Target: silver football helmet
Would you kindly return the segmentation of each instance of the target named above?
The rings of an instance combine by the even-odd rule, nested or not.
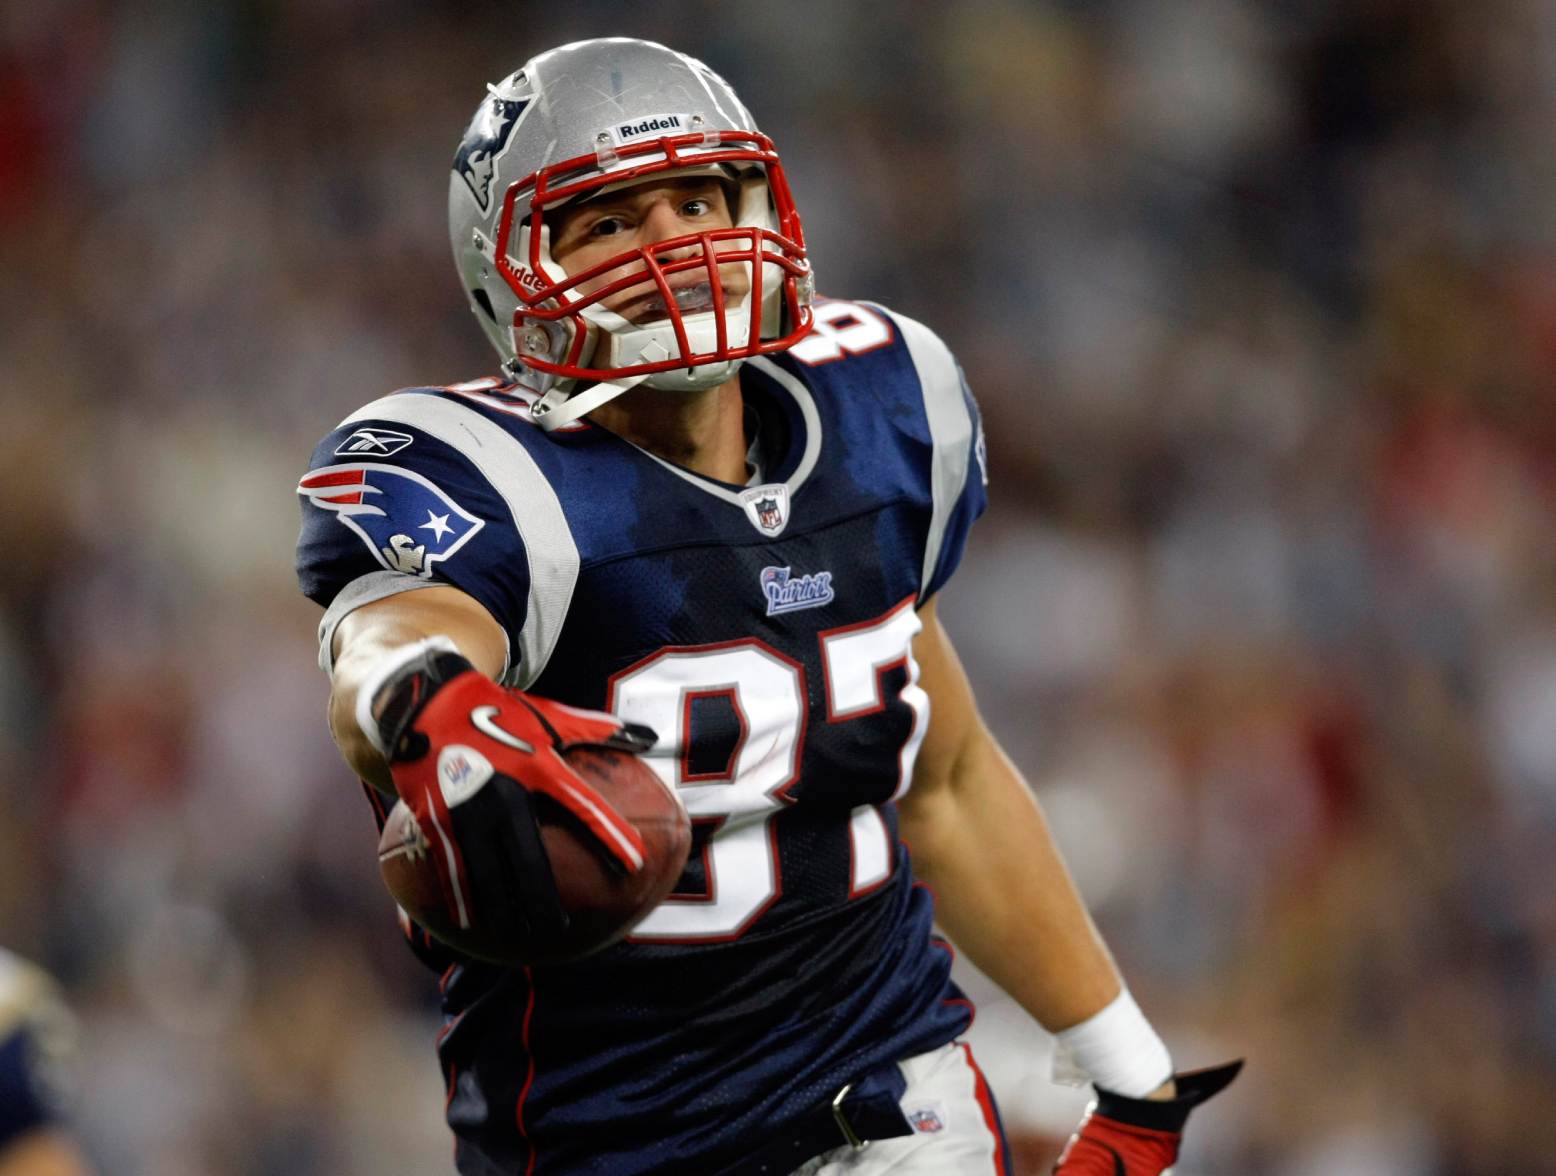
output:
[[[664,389],[706,389],[727,380],[747,358],[788,348],[810,330],[813,283],[801,226],[778,155],[729,86],[705,64],[663,46],[635,39],[611,38],[572,43],[537,56],[489,90],[455,154],[450,184],[450,229],[456,264],[475,315],[501,357],[505,374],[543,394],[532,410],[544,428],[557,428],[640,383]],[[552,257],[549,215],[566,205],[651,178],[716,175],[731,195],[732,226],[633,247],[570,277]],[[653,307],[633,321],[605,305]]]

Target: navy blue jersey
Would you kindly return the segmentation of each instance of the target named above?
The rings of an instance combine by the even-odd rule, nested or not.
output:
[[[911,654],[918,607],[949,578],[985,500],[978,415],[951,354],[924,326],[865,304],[822,302],[818,331],[786,354],[745,364],[741,388],[758,424],[757,476],[739,487],[681,469],[587,423],[545,434],[531,423],[525,390],[488,381],[396,393],[355,412],[321,443],[299,488],[305,502],[298,571],[304,592],[327,608],[320,636],[326,666],[334,624],[360,604],[430,584],[451,583],[482,602],[508,635],[508,684],[649,725],[660,735],[649,762],[685,801],[696,830],[691,860],[674,893],[620,945],[574,965],[506,970],[421,947],[430,960],[448,959],[440,1049],[462,1173],[630,1173],[714,1171],[866,1071],[949,1041],[966,1027],[971,1011],[949,979],[949,951],[933,938],[930,897],[913,883],[892,802],[905,790],[930,715]]]

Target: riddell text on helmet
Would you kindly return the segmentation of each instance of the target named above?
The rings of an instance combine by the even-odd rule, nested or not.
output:
[[[675,130],[682,128],[683,124],[681,116],[676,114],[670,114],[650,117],[638,122],[617,125],[616,134],[619,142],[653,132]]]

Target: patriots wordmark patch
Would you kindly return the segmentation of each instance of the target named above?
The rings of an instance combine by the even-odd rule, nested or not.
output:
[[[785,529],[789,515],[788,487],[782,484],[769,484],[744,490],[739,497],[750,521],[761,533],[775,537]]]
[[[826,571],[794,577],[790,567],[769,566],[761,569],[760,584],[767,601],[767,616],[827,605],[835,598],[831,573]]]
[[[373,427],[364,427],[356,430],[333,451],[336,456],[389,456],[411,445],[413,439],[411,435],[391,429]]]
[[[298,490],[314,507],[335,512],[340,522],[360,537],[384,568],[429,579],[435,564],[450,557],[484,526],[484,522],[458,505],[448,494],[421,474],[391,466],[368,463],[328,466],[308,473],[299,483]]]

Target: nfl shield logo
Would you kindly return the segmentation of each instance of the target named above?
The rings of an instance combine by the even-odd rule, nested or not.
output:
[[[770,484],[749,489],[740,494],[740,500],[746,511],[749,520],[762,534],[775,537],[785,529],[789,512],[787,486],[780,484]]]
[[[907,1114],[907,1118],[915,1133],[937,1133],[944,1130],[945,1123],[935,1106],[925,1106],[914,1109]]]

